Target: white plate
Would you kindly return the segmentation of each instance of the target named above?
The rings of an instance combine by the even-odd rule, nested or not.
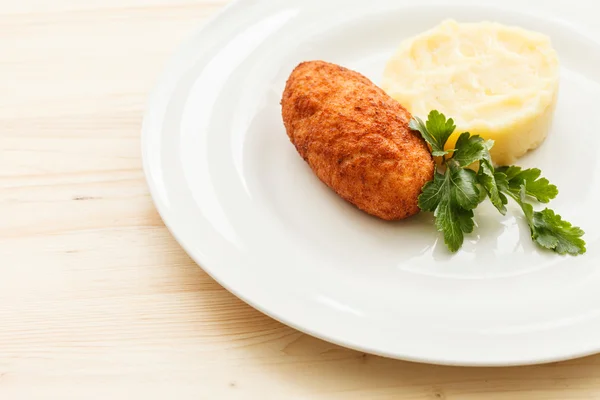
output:
[[[600,168],[596,155],[600,145],[600,45],[600,28],[594,26],[599,11],[592,0],[571,7],[568,2],[537,0],[537,8],[524,11],[521,0],[502,0],[504,9],[447,0],[444,5],[428,6],[429,2],[340,0],[242,1],[236,2],[200,30],[176,54],[150,100],[143,128],[144,165],[154,200],[164,220],[183,247],[211,276],[240,298],[265,313],[304,332],[352,348],[389,357],[443,364],[476,365],[508,365],[548,362],[600,351],[600,265],[599,240]],[[562,62],[561,92],[553,129],[543,146],[519,162],[524,166],[538,166],[562,191],[551,207],[586,231],[588,254],[580,257],[562,257],[533,246],[526,225],[516,211],[503,219],[490,205],[476,209],[477,227],[458,254],[450,256],[435,231],[431,215],[423,214],[404,222],[390,223],[372,218],[342,200],[318,180],[287,139],[281,119],[279,100],[288,74],[302,60],[322,59],[356,69],[379,83],[384,63],[402,39],[431,27],[449,16],[460,21],[492,20],[540,31],[551,36]]]

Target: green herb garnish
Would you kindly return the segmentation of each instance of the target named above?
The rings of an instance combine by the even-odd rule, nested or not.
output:
[[[431,147],[433,157],[442,157],[441,167],[435,172],[434,179],[425,184],[417,202],[422,211],[434,212],[436,229],[443,233],[445,245],[454,253],[462,246],[465,234],[472,232],[475,227],[473,210],[487,197],[503,216],[507,213],[508,198],[512,198],[522,209],[526,220],[530,228],[532,239],[540,246],[562,254],[576,255],[586,253],[585,243],[582,238],[584,231],[570,224],[553,211],[547,208],[541,211],[534,211],[532,201],[547,203],[558,195],[557,187],[541,176],[541,172],[538,168],[525,169],[515,166],[494,168],[489,151],[493,145],[493,141],[484,139],[477,135],[471,135],[467,132],[460,134],[454,149],[445,150],[446,142],[456,128],[453,120],[434,110],[430,112],[427,123],[416,117],[410,121],[410,128],[418,132]],[[477,172],[470,168],[471,165],[478,165]]]

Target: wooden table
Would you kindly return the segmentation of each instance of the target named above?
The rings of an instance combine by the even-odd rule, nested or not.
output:
[[[225,399],[234,398],[383,399],[600,399],[600,356],[541,366],[514,368],[459,368],[424,365],[381,358],[346,349],[306,336],[259,313],[220,287],[188,258],[166,229],[153,206],[140,166],[140,126],[146,98],[168,56],[195,27],[222,7],[227,1],[169,0],[0,0],[0,291],[0,399]]]

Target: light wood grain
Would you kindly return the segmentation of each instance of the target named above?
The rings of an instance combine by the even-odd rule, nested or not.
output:
[[[355,352],[306,336],[262,315],[221,288],[188,258],[164,227],[151,202],[140,166],[140,126],[146,97],[167,58],[185,36],[226,1],[164,0],[0,0],[0,219],[0,399],[291,399],[600,399],[600,356],[536,367],[481,369],[431,366],[391,360]]]

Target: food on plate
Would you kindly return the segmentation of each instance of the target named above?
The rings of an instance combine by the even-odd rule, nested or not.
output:
[[[555,65],[548,63],[554,53],[545,39],[528,32],[491,23],[466,24],[468,28],[449,22],[408,43],[409,64],[418,58],[425,70],[414,74],[416,92],[407,91],[406,101],[422,115],[423,104],[438,104],[459,112],[457,122],[437,110],[428,112],[426,121],[412,114],[363,75],[340,66],[321,61],[303,62],[289,76],[281,101],[283,121],[290,140],[318,177],[342,197],[368,213],[386,220],[403,219],[422,211],[434,213],[435,224],[449,250],[455,252],[463,245],[465,235],[475,229],[474,209],[487,198],[503,216],[510,198],[520,206],[534,242],[541,247],[563,254],[579,255],[586,252],[583,229],[572,225],[549,208],[535,212],[533,203],[547,203],[558,195],[557,187],[541,176],[540,169],[504,165],[542,141],[546,132],[533,127],[535,117],[549,123],[556,98]],[[522,67],[537,76],[532,82],[519,83],[518,73],[525,70],[515,64],[520,59],[534,60]],[[416,45],[418,57],[413,57],[413,46],[421,38],[434,38],[425,49],[431,53],[428,59],[423,53],[422,44]],[[514,51],[497,43],[516,36]],[[452,77],[449,91],[444,88],[438,75]],[[538,58],[533,52],[536,43],[546,44]],[[490,77],[495,70],[508,82],[496,81]],[[438,32],[463,32],[449,38]],[[399,98],[399,86],[389,92]],[[470,127],[474,132],[463,132],[464,126]],[[486,63],[499,62],[499,69]],[[488,42],[495,52],[482,45]],[[429,70],[433,79],[424,79]],[[532,47],[522,48],[523,43],[530,43]],[[458,65],[447,64],[449,59]],[[433,88],[425,88],[429,81]],[[500,151],[494,151],[500,143]]]
[[[464,23],[449,20],[430,30],[404,41],[386,66],[381,87],[414,115],[425,118],[430,110],[435,109],[453,117],[458,129],[448,140],[447,147],[452,149],[458,138],[458,132],[468,132],[496,142],[490,154],[498,165],[509,165],[528,151],[540,145],[546,136],[550,126],[557,98],[559,82],[559,62],[549,38],[543,34],[492,22]]]
[[[443,233],[445,244],[453,253],[463,245],[464,234],[472,232],[474,227],[474,210],[487,196],[502,215],[506,214],[508,198],[514,200],[521,208],[530,229],[532,239],[540,246],[562,254],[576,255],[586,253],[585,243],[582,237],[584,233],[579,227],[575,227],[548,208],[535,212],[531,202],[547,203],[558,195],[558,189],[545,178],[540,178],[541,172],[538,168],[525,169],[515,166],[495,168],[492,161],[491,150],[495,142],[466,132],[460,134],[455,144],[448,148],[447,143],[456,129],[453,119],[448,119],[438,111],[430,111],[426,123],[416,116],[410,123],[410,127],[421,134],[431,147],[433,156],[439,157],[441,166],[435,173],[434,178],[424,186],[418,202],[421,210],[434,212],[436,228]],[[477,172],[469,167],[475,164],[478,166]]]
[[[300,154],[320,179],[343,198],[368,213],[386,220],[396,220],[406,218],[419,212],[417,200],[425,183],[433,179],[434,163],[427,144],[418,133],[408,128],[412,116],[408,111],[363,75],[340,66],[321,61],[303,62],[294,69],[288,80],[281,100],[283,121],[289,138]]]

